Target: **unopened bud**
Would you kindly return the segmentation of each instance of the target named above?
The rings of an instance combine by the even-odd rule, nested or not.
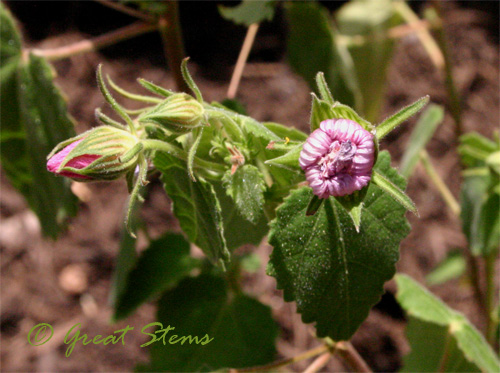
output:
[[[154,123],[174,133],[185,133],[189,132],[194,128],[200,126],[202,123],[204,113],[204,109],[201,103],[200,103],[190,95],[183,93],[179,93],[171,96],[155,107],[139,116],[138,121],[144,123]]]
[[[47,158],[47,170],[56,174],[71,178],[77,181],[110,180],[116,179],[135,168],[140,147],[138,139],[127,131],[108,126],[101,126],[92,129],[80,135],[65,141],[56,146]],[[132,151],[135,155],[130,156]]]

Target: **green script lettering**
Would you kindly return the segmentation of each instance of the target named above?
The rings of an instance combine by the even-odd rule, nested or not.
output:
[[[149,345],[153,343],[157,340],[157,338],[155,334],[146,332],[145,330],[153,326],[160,326],[160,330],[163,326],[162,323],[158,322],[155,322],[148,324],[141,329],[141,333],[148,335],[152,338],[147,342],[139,346],[141,347],[141,348]]]
[[[75,346],[76,342],[82,339],[83,339],[83,344],[85,345],[91,342],[91,340],[87,341],[87,335],[85,334],[79,338],[80,332],[78,329],[72,338],[68,341],[67,340],[68,337],[75,327],[80,327],[82,323],[77,323],[69,330],[65,336],[64,341],[65,344],[69,344],[69,346],[66,351],[65,355],[68,357],[70,356]]]
[[[201,339],[200,343],[203,345],[205,345],[211,342],[214,338],[215,337],[211,338],[207,335],[209,334],[205,334],[205,336]]]
[[[125,328],[118,330],[114,331],[115,334],[121,332],[123,333],[116,339],[111,343],[115,344],[119,342],[121,338],[122,345],[125,345],[124,337],[127,332],[134,329],[134,327],[130,327],[128,324]]]

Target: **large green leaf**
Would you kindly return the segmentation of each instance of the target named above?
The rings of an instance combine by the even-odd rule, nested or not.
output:
[[[334,41],[335,31],[328,11],[316,2],[288,2],[285,7],[290,29],[287,45],[289,63],[295,71],[305,79],[311,89],[316,90],[315,78],[318,71],[322,71],[333,95],[334,99],[350,106],[357,107],[357,97],[360,97],[354,70],[349,54],[344,46]]]
[[[395,264],[398,259],[400,241],[409,233],[409,226],[405,217],[405,209],[375,185],[371,184],[366,194],[361,222],[358,233],[347,211],[333,198],[326,200],[314,216],[306,216],[306,209],[312,197],[312,189],[304,188],[294,191],[277,210],[277,217],[272,223],[269,241],[274,248],[268,267],[268,273],[277,278],[278,288],[284,290],[285,301],[296,301],[297,309],[305,323],[316,322],[317,334],[321,337],[328,336],[335,340],[348,340],[367,316],[370,309],[377,301],[383,292],[383,284],[395,274]],[[405,182],[390,165],[390,155],[386,152],[380,152],[375,169],[400,188],[404,190]]]
[[[449,348],[458,348],[463,356],[470,362],[476,365],[480,370],[488,372],[500,372],[500,362],[495,354],[480,332],[467,320],[465,316],[453,310],[408,276],[397,274],[396,279],[398,288],[397,299],[400,304],[407,312],[412,317],[426,323],[433,324],[434,328],[428,326],[419,330],[412,329],[410,336],[414,335],[410,341],[416,343],[416,351],[420,351],[424,356],[410,356],[405,361],[409,364],[408,371],[425,371],[429,369],[435,371],[454,371],[454,369],[465,369],[455,365],[460,359],[451,360],[448,356],[448,361],[435,356],[436,352],[431,348],[422,347],[422,338],[428,342],[438,334],[445,337],[439,337],[443,340],[448,338]],[[430,365],[426,359],[432,359],[439,364]],[[446,363],[446,369],[439,369],[442,360]],[[453,353],[460,354],[449,349],[450,357]]]
[[[363,102],[363,108],[362,112],[369,121],[374,122],[378,119],[385,90],[387,70],[392,56],[394,41],[386,36],[386,31],[400,23],[401,19],[394,10],[390,0],[360,0],[348,2],[336,14],[336,20],[340,35],[348,37],[364,38],[363,42],[357,43],[353,42],[349,44],[348,49],[351,54]]]
[[[456,250],[449,253],[446,258],[441,261],[426,277],[426,281],[428,285],[437,285],[445,282],[459,277],[465,273],[467,265],[466,259],[463,254],[460,250]]]
[[[225,174],[224,179],[227,194],[231,196],[243,217],[254,224],[258,222],[263,210],[265,185],[262,173],[254,165],[243,165],[236,170],[233,174],[229,171]]]
[[[175,329],[166,336],[166,346],[160,340],[151,345],[151,366],[143,368],[149,371],[173,371],[177,372],[210,371],[225,367],[238,368],[264,364],[273,360],[275,353],[274,341],[277,336],[278,328],[271,316],[270,308],[243,294],[229,294],[224,280],[218,277],[207,275],[202,275],[196,278],[188,278],[181,282],[178,287],[166,293],[159,302],[158,319],[165,329],[169,325]],[[172,335],[185,336],[198,336],[201,340],[206,334],[212,340],[204,345],[194,343],[170,344],[169,339]],[[153,334],[153,327],[146,331]]]
[[[243,0],[240,4],[234,7],[219,6],[219,12],[225,19],[233,21],[235,24],[239,24],[249,26],[254,23],[259,23],[268,20],[272,20],[274,14],[275,0],[261,0],[257,1],[251,0]]]
[[[63,228],[68,218],[77,212],[77,198],[70,192],[68,180],[55,177],[46,170],[46,156],[60,142],[75,135],[72,121],[67,112],[66,104],[57,88],[53,84],[54,73],[51,67],[43,58],[31,55],[21,61],[21,41],[13,19],[3,5],[0,3],[0,75],[1,97],[0,109],[1,113],[1,157],[2,167],[13,186],[22,193],[39,218],[44,234],[53,237]]]
[[[402,175],[408,178],[412,173],[415,166],[419,159],[420,151],[424,149],[428,142],[432,137],[439,124],[441,124],[444,117],[444,111],[442,107],[432,103],[422,114],[413,131],[410,138],[405,152],[401,161],[400,171]]]
[[[448,337],[448,327],[424,321],[410,316],[406,331],[406,335],[411,346],[411,352],[404,357],[402,372],[479,372],[481,371],[477,366],[466,359],[462,351],[458,348],[456,339]],[[447,356],[444,359],[445,348]]]
[[[173,203],[173,211],[189,240],[201,248],[208,258],[223,265],[229,261],[230,254],[227,248],[223,230],[222,214],[219,202],[212,185],[200,178],[195,182],[188,176],[186,163],[163,152],[157,152],[154,158],[155,167],[162,172],[162,180],[165,189]]]
[[[128,316],[140,305],[154,296],[173,286],[183,278],[188,275],[191,270],[196,267],[197,261],[190,256],[190,250],[189,243],[179,234],[168,233],[160,238],[152,242],[149,246],[141,255],[138,259],[135,266],[128,273],[124,289],[119,296],[115,305],[115,310],[114,319],[118,320]]]

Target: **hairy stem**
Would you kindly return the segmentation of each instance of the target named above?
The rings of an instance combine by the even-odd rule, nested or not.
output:
[[[430,157],[425,149],[420,152],[420,159],[423,166],[427,174],[438,190],[445,202],[453,213],[457,216],[461,215],[460,214],[460,205],[435,169],[430,160]]]
[[[330,347],[327,345],[322,345],[311,349],[291,358],[286,359],[275,362],[265,365],[256,367],[237,369],[230,369],[229,371],[230,373],[249,372],[270,371],[274,371],[278,368],[282,367],[301,361],[308,359],[329,351]]]
[[[149,22],[151,23],[155,21],[155,18],[151,16],[150,15],[137,10],[131,8],[118,2],[116,2],[109,0],[93,0],[105,6],[121,12],[128,15],[141,19],[144,21]]]
[[[241,49],[238,58],[230,83],[227,94],[227,98],[233,99],[236,95],[244,68],[257,33],[259,26],[258,22],[250,25],[248,29]]]
[[[178,1],[174,0],[175,1],[166,1],[167,9],[165,13],[160,18],[158,22],[158,28],[163,41],[164,53],[169,67],[173,75],[178,90],[189,94],[189,88],[182,76],[181,71],[181,64],[184,57],[184,47],[182,38],[182,34],[180,26],[178,7]]]
[[[486,336],[488,341],[495,350],[497,341],[495,337],[495,334],[498,322],[497,318],[494,314],[495,304],[495,261],[497,256],[495,251],[494,251],[488,255],[484,258],[485,262],[486,290],[486,295],[485,300],[486,305],[487,323]]]
[[[157,27],[156,25],[142,22],[138,22],[133,24],[99,36],[94,38],[80,41],[66,46],[50,49],[35,49],[31,50],[32,53],[44,57],[50,61],[58,60],[84,53],[98,50],[107,46],[112,45],[124,40],[155,30]]]
[[[350,342],[346,341],[347,342],[339,342],[336,344],[337,350],[339,354],[348,364],[355,372],[368,372],[368,373],[372,372],[368,365],[364,360],[359,354],[354,347]]]

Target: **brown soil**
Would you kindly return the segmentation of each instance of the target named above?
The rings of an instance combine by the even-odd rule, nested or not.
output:
[[[127,195],[124,182],[79,186],[75,191],[82,199],[80,212],[64,235],[55,242],[41,238],[38,222],[23,200],[2,175],[1,212],[1,285],[2,299],[1,314],[2,370],[8,371],[130,371],[139,362],[147,361],[147,350],[139,347],[144,340],[139,333],[129,334],[126,345],[99,345],[77,346],[70,357],[65,357],[64,335],[72,325],[82,323],[81,329],[90,336],[109,334],[128,325],[138,329],[154,320],[155,307],[153,303],[142,306],[132,317],[115,325],[110,324],[109,292]],[[499,73],[498,36],[492,23],[499,15],[446,3],[445,19],[458,89],[463,102],[463,121],[466,132],[475,130],[490,137],[499,124]],[[450,250],[467,246],[458,219],[451,213],[420,167],[409,182],[408,192],[419,208],[420,217],[408,215],[413,230],[402,244],[398,270],[423,282],[425,276]],[[104,102],[95,84],[95,70],[98,63],[104,63],[104,68],[119,85],[133,91],[140,90],[134,79],[141,77],[167,87],[173,87],[172,77],[149,56],[127,54],[128,58],[92,53],[54,63],[59,76],[57,81],[68,98],[70,112],[78,121],[78,133],[96,124],[92,112]],[[253,62],[248,65],[237,96],[257,120],[270,120],[306,129],[310,107],[309,89],[282,61],[276,62]],[[429,93],[433,102],[448,106],[442,75],[438,73],[415,36],[407,36],[399,42],[390,71],[384,116]],[[386,294],[354,336],[352,343],[375,371],[394,371],[401,367],[401,357],[410,350],[404,336],[405,319],[394,300],[395,285],[392,281],[386,284]],[[293,304],[284,303],[280,292],[275,289],[275,281],[263,272],[272,248],[264,243],[256,249],[264,264],[259,272],[246,277],[245,286],[248,291],[270,306],[281,327],[281,336],[278,342],[279,358],[292,356],[319,343],[312,337],[314,328],[301,322]],[[453,120],[448,110],[445,120],[427,147],[434,164],[456,197],[460,193],[460,166],[456,151]],[[165,231],[179,230],[178,224],[171,214],[169,201],[159,185],[153,184],[151,193],[141,213],[155,238]],[[470,286],[462,281],[452,281],[431,289],[454,308],[466,314],[479,329],[485,325],[476,306]],[[228,81],[207,79],[217,75],[213,66],[192,63],[191,70],[207,101],[224,99]],[[414,118],[389,137],[381,146],[390,150],[396,166],[401,156],[415,122]],[[26,336],[32,327],[42,322],[51,324],[56,332],[51,342],[39,347],[29,346]],[[82,38],[82,34],[74,30],[67,31],[43,42],[33,42],[39,47],[63,45]],[[256,47],[258,51],[265,50],[266,43],[282,45],[279,39],[266,35]],[[323,371],[342,371],[346,369],[337,359],[333,359]],[[308,365],[304,363],[292,365],[293,371],[301,371]],[[140,246],[145,246],[145,239],[140,236]]]

